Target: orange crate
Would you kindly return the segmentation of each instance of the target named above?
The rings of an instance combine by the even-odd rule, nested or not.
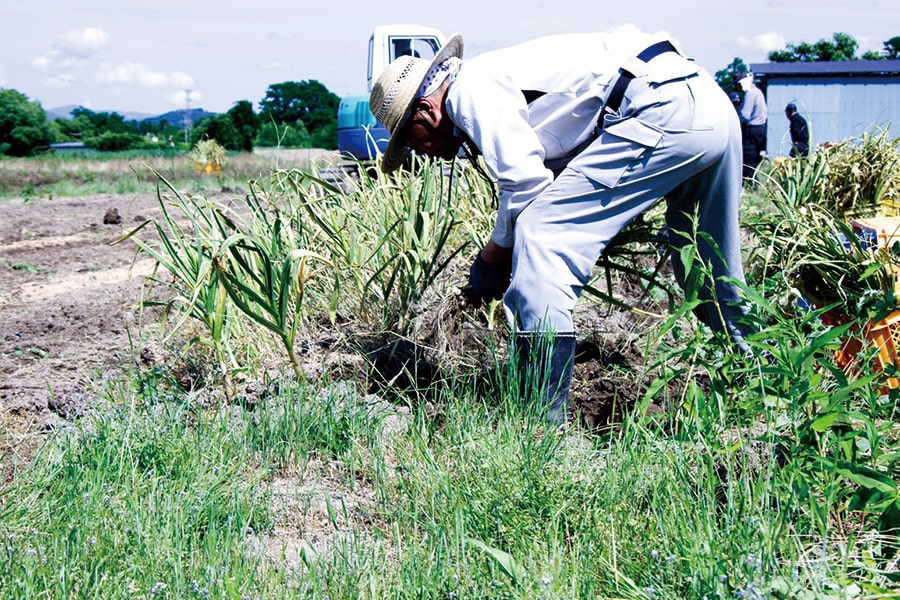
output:
[[[900,367],[898,360],[898,349],[900,349],[900,309],[877,322],[868,322],[863,328],[861,335],[855,327],[848,330],[849,336],[835,352],[835,362],[848,375],[860,374],[860,367],[858,356],[863,350],[873,346],[878,350],[878,354],[872,358],[871,369],[873,373],[883,371],[889,365]],[[822,322],[829,325],[839,325],[850,321],[846,315],[833,311],[829,311],[822,315]],[[887,378],[881,390],[886,393],[890,389],[900,387],[900,378]]]
[[[865,334],[866,338],[878,349],[879,354],[876,358],[879,364],[879,370],[884,370],[887,365],[898,366],[898,348],[900,348],[900,311],[896,311],[884,319],[870,325]],[[891,388],[900,387],[900,381],[896,378],[891,378],[886,381],[886,385]]]

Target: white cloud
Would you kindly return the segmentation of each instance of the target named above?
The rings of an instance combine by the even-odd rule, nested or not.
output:
[[[6,86],[6,82],[4,73],[5,69],[3,65],[0,65],[0,87],[4,87]]]
[[[784,49],[786,45],[785,37],[781,34],[774,32],[768,32],[751,37],[741,36],[737,38],[737,46],[745,50],[761,52],[767,56],[770,51]]]
[[[108,42],[108,35],[102,30],[95,28],[87,28],[79,30],[72,30],[60,36],[46,53],[33,59],[30,63],[36,68],[43,71],[64,71],[79,67],[89,58],[105,47]]]
[[[35,68],[42,70],[48,70],[52,68],[53,62],[53,57],[51,52],[46,55],[40,56],[33,59],[31,63]]]
[[[34,58],[31,64],[36,68],[43,71],[58,71],[75,68],[84,63],[82,59],[61,54],[58,50],[51,50],[44,55]]]
[[[635,25],[631,23],[626,23],[617,26],[613,28],[612,33],[630,34],[634,34],[641,33],[641,30]]]
[[[612,33],[621,34],[634,34],[649,33],[648,31],[644,30],[632,23],[625,23],[615,26],[611,31]],[[653,35],[667,36],[671,37],[671,34],[665,30],[659,30],[651,33],[655,34]]]
[[[182,72],[167,73],[153,70],[144,64],[135,62],[130,62],[117,65],[106,63],[101,64],[96,75],[97,80],[103,83],[114,84],[130,84],[145,87],[161,87],[165,86],[182,87],[187,87],[193,84],[194,80],[190,75]]]
[[[183,107],[190,105],[197,107],[203,98],[202,93],[196,90],[184,89],[183,90],[179,90],[169,95],[169,100],[174,106]]]
[[[56,46],[63,54],[81,57],[89,57],[107,45],[109,37],[107,33],[101,29],[88,27],[83,29],[69,31],[58,38]]]
[[[289,69],[288,65],[280,61],[274,61],[260,65],[261,69],[269,71],[283,71]]]

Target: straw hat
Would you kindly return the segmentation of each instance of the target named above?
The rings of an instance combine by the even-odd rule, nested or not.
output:
[[[408,152],[396,135],[408,118],[409,112],[418,92],[431,69],[452,57],[462,58],[463,42],[461,34],[454,34],[431,61],[409,56],[401,56],[388,65],[374,84],[370,97],[370,109],[375,118],[392,133],[383,157],[381,168],[383,172],[389,173],[397,169],[403,162]]]

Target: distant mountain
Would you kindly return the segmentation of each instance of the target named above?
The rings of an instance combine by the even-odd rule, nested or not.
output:
[[[152,113],[147,113],[131,111],[104,111],[107,112],[116,112],[124,117],[125,121],[142,121],[152,117]]]
[[[168,125],[177,128],[184,128],[188,120],[193,124],[206,117],[212,117],[218,113],[209,112],[201,108],[194,109],[181,109],[173,111],[157,116],[143,119],[143,121],[151,123],[158,123],[164,119],[167,121]]]
[[[150,113],[127,111],[101,110],[95,112],[117,113],[123,117],[125,121],[148,121],[152,123],[157,123],[164,119],[172,126],[176,128],[183,128],[188,117],[193,124],[205,117],[217,115],[200,108],[195,109],[182,109],[168,112],[164,114],[155,116]],[[72,119],[71,112],[80,105],[68,105],[45,110],[49,120],[54,120],[58,118],[67,119]]]
[[[65,119],[71,119],[71,111],[79,107],[76,105],[67,105],[50,109],[45,109],[48,119],[53,120],[60,118]]]

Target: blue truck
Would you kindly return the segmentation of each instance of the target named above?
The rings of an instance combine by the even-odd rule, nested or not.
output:
[[[343,98],[339,104],[337,120],[338,150],[343,157],[360,161],[372,160],[386,147],[389,134],[382,124],[378,123],[369,108],[369,96],[374,82],[387,65],[399,56],[410,55],[429,60],[433,58],[447,39],[442,32],[432,27],[417,25],[394,24],[375,27],[370,37],[368,47],[367,93],[350,95]]]

